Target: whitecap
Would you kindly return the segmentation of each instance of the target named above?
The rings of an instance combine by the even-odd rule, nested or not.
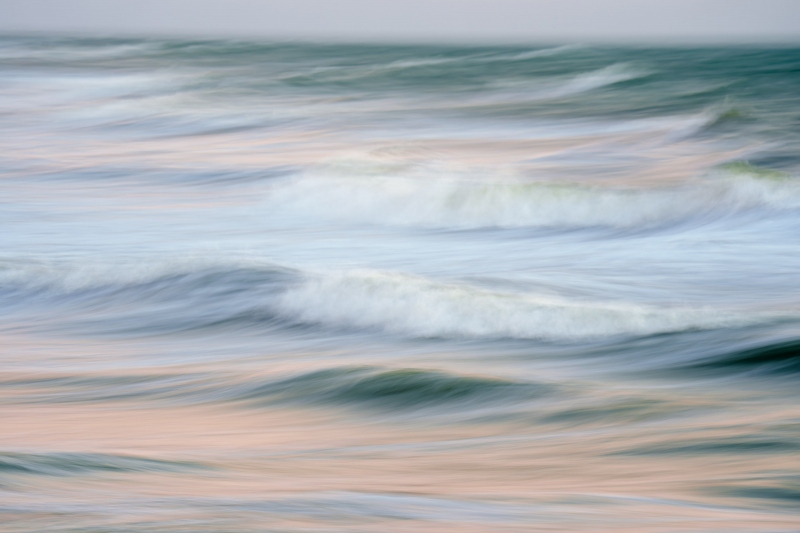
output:
[[[341,329],[364,328],[418,338],[461,338],[468,339],[501,338],[557,340],[577,340],[622,335],[647,335],[688,330],[730,327],[751,323],[754,319],[738,313],[708,308],[678,307],[660,307],[630,303],[570,300],[531,293],[500,292],[460,283],[447,283],[404,274],[369,270],[309,275],[304,283],[291,287],[280,296],[275,305],[276,312],[295,322],[320,325]]]
[[[800,182],[789,178],[777,180],[746,173],[720,170],[698,179],[675,185],[656,187],[617,187],[564,182],[503,179],[471,179],[452,174],[425,173],[414,175],[388,174],[379,166],[375,173],[349,174],[325,172],[289,178],[277,183],[271,191],[268,202],[273,213],[345,222],[414,227],[469,229],[490,227],[501,228],[597,227],[638,228],[718,218],[752,209],[782,210],[800,208]]]

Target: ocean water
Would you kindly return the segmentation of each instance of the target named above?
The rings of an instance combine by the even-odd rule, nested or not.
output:
[[[7,36],[0,39],[0,525],[2,533],[275,532],[798,532],[800,523],[800,49],[745,48],[469,47],[339,45]]]

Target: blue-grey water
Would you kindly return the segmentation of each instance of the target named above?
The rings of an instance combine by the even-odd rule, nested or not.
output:
[[[741,48],[465,47],[280,44],[216,41],[90,39],[6,36],[0,40],[0,524],[2,533],[559,531],[564,532],[800,532],[800,49]]]

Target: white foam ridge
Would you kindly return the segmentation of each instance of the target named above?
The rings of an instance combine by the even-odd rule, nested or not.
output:
[[[285,215],[329,219],[334,221],[432,228],[496,228],[599,227],[632,228],[650,227],[694,219],[712,219],[753,209],[783,210],[800,208],[800,181],[788,177],[777,179],[739,173],[721,172],[677,185],[657,187],[621,187],[562,182],[503,179],[471,179],[445,174],[425,173],[411,176],[385,172],[377,165],[374,173],[321,172],[291,177],[275,184],[268,198],[270,210]]]
[[[537,79],[503,79],[495,81],[490,85],[496,90],[485,93],[458,99],[454,106],[452,99],[441,104],[448,107],[459,107],[463,108],[502,105],[519,105],[534,102],[565,98],[589,92],[619,83],[650,76],[652,72],[627,63],[616,63],[605,67],[570,76],[545,77]]]
[[[372,64],[364,66],[339,65],[316,68],[305,74],[316,74],[333,75],[336,80],[356,79],[386,72],[456,63],[486,63],[523,61],[541,57],[548,57],[580,49],[582,45],[565,45],[556,47],[532,50],[524,52],[508,54],[502,54],[482,53],[464,56],[446,57],[437,56],[402,59],[383,64]],[[289,78],[296,76],[298,74],[291,74]]]
[[[66,304],[73,319],[88,311],[90,317],[100,309],[111,321],[121,311],[130,325],[141,330],[179,330],[226,322],[232,327],[260,328],[266,331],[281,324],[313,326],[345,331],[368,330],[413,338],[486,339],[527,339],[570,341],[626,335],[642,336],[661,333],[742,326],[798,317],[792,312],[727,310],[707,307],[659,306],[628,302],[561,297],[526,291],[495,290],[462,282],[444,281],[390,271],[353,269],[341,271],[299,270],[260,261],[233,260],[229,263],[191,262],[180,261],[120,268],[89,266],[5,265],[0,272],[0,286],[17,305],[29,304],[56,309]]]
[[[140,292],[142,285],[168,279],[185,278],[191,282],[196,276],[208,276],[203,282],[217,281],[226,274],[248,273],[268,275],[295,272],[293,267],[246,257],[232,257],[222,260],[192,255],[183,258],[170,260],[145,260],[133,261],[129,259],[103,262],[89,262],[82,264],[64,264],[47,261],[20,260],[6,259],[0,262],[0,287],[7,289],[21,289],[38,291],[43,293],[67,295],[97,289],[120,290],[131,287]],[[245,277],[245,283],[253,282]]]
[[[536,49],[524,52],[508,55],[496,56],[491,59],[498,61],[522,61],[535,58],[555,56],[566,52],[570,52],[583,49],[586,45],[576,44],[569,44],[553,47]]]
[[[554,98],[575,95],[618,83],[647,76],[649,72],[636,69],[625,63],[618,63],[600,69],[584,73],[576,76],[563,85],[543,93],[543,96]]]
[[[160,45],[156,43],[145,43],[94,45],[88,46],[68,45],[64,43],[54,43],[49,46],[27,46],[17,43],[0,47],[0,60],[32,60],[57,62],[114,59],[141,55],[158,50]]]
[[[643,335],[699,329],[710,329],[741,325],[765,318],[707,308],[659,307],[629,303],[568,300],[529,293],[500,292],[464,284],[439,282],[420,277],[382,271],[354,270],[336,273],[310,274],[305,282],[291,287],[280,296],[275,306],[276,312],[296,322],[315,324],[336,328],[364,328],[418,338],[461,338],[468,339],[501,338],[556,340],[576,340],[621,335]]]

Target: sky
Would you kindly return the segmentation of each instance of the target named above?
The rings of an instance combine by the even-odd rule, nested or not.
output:
[[[800,42],[800,0],[0,0],[0,33],[44,32],[113,35],[153,35],[263,38],[268,39],[418,42],[634,42],[707,43]]]

